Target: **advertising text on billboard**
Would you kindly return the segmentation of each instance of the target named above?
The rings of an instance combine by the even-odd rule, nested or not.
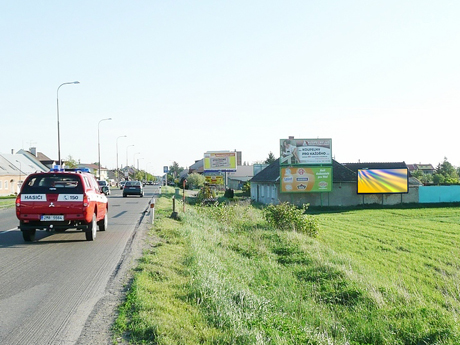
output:
[[[204,155],[204,171],[218,172],[221,171],[236,171],[236,152],[223,151],[219,152],[206,152]]]
[[[288,167],[281,167],[280,175],[281,179],[281,192],[288,193],[322,192],[332,192],[332,167],[328,166],[322,167],[300,166],[290,166]]]
[[[309,165],[332,164],[332,139],[280,139],[280,165]]]

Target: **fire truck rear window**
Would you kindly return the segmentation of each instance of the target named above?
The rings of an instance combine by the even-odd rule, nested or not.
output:
[[[22,193],[46,193],[50,194],[71,193],[83,193],[83,190],[79,176],[75,176],[52,174],[54,175],[44,175],[32,176],[23,187]]]

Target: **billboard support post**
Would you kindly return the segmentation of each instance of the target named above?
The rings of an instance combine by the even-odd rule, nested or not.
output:
[[[187,180],[185,178],[183,181],[183,211],[185,214],[185,188]]]
[[[280,139],[280,193],[316,193],[331,192],[333,185],[333,176],[332,139],[294,139],[294,137],[289,137],[289,139]],[[322,207],[323,199],[320,195],[320,201]]]

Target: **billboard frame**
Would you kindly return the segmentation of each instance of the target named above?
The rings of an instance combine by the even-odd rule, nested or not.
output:
[[[204,153],[203,168],[204,172],[237,172],[237,151],[208,151]]]
[[[332,138],[300,139],[289,138],[287,139],[280,139],[280,165],[283,166],[309,165],[307,166],[320,165],[332,165],[333,160],[332,151]]]
[[[313,166],[309,165],[290,165],[288,166],[280,166],[280,193],[286,194],[313,193],[328,193],[332,192],[333,186],[333,169],[332,165],[327,165],[321,166],[317,165]],[[309,179],[305,180],[306,184],[307,184],[304,189],[299,189],[300,185],[296,185],[296,183],[301,183],[304,181],[299,181],[299,178],[293,177],[299,175],[299,170],[309,170],[312,172],[304,171],[301,175],[305,174],[306,179],[310,177],[307,175],[312,175],[314,176],[312,189],[308,190],[308,185]],[[323,181],[329,183],[325,187],[327,186],[329,188],[321,190],[321,186],[319,185],[322,181],[317,181],[317,179],[322,178],[318,176],[324,175],[321,169],[327,170],[327,181]],[[297,190],[288,190],[282,185],[288,185],[291,183],[286,182],[286,178],[289,178],[292,177],[292,184],[291,187],[297,188]],[[292,176],[290,171],[287,175],[286,173],[286,169],[296,169]],[[283,171],[285,172],[283,175]]]
[[[372,168],[370,169],[366,168],[358,169],[356,174],[357,178],[357,185],[356,190],[358,195],[381,194],[409,194],[409,169],[402,167],[400,168]],[[360,191],[360,185],[364,184],[360,180],[361,175],[362,177],[362,172],[371,172],[375,171],[378,172],[389,172],[396,171],[399,170],[404,170],[406,173],[406,179],[405,177],[406,185],[406,191],[394,191],[396,192],[388,191],[377,191],[377,190],[366,192]],[[379,186],[383,186],[384,182],[388,183],[388,181],[375,181],[375,185]]]

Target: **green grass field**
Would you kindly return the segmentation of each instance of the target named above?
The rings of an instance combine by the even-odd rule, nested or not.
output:
[[[124,337],[125,341],[134,344],[423,344],[460,344],[460,220],[458,208],[394,209],[359,210],[343,212],[316,214],[320,227],[317,239],[291,231],[280,231],[269,227],[263,217],[262,211],[249,205],[218,207],[187,207],[186,213],[180,213],[181,221],[170,220],[171,200],[165,196],[157,200],[155,225],[151,231],[149,246],[134,273],[133,283],[114,327],[116,337]]]

